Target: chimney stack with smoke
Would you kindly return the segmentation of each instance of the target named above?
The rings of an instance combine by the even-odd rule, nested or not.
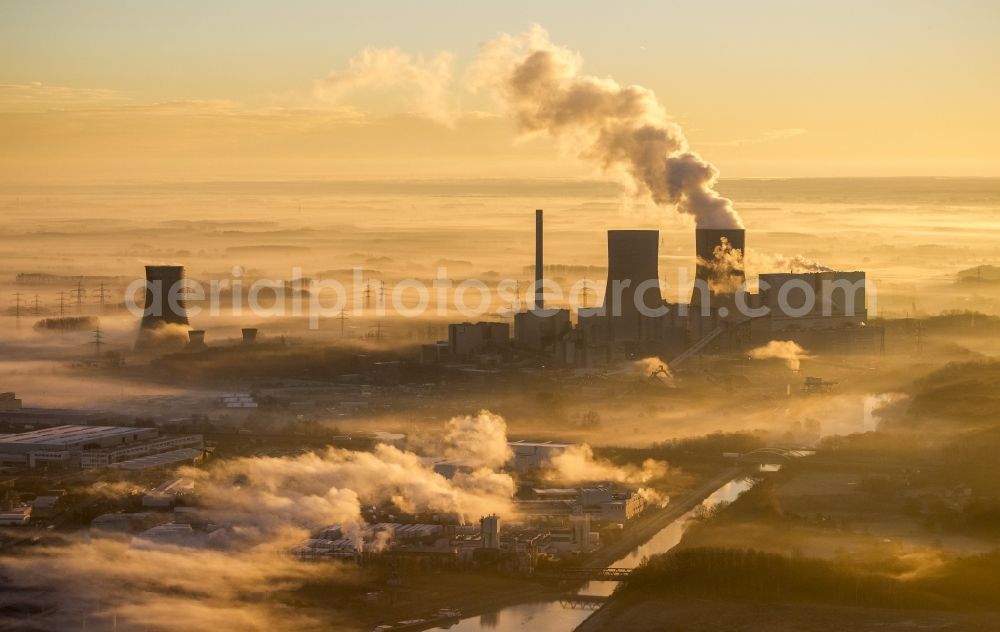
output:
[[[638,85],[622,86],[612,79],[582,73],[582,57],[567,48],[553,44],[545,30],[536,25],[518,36],[504,35],[483,45],[471,75],[478,87],[488,89],[504,103],[525,134],[545,133],[573,148],[579,156],[610,172],[624,176],[626,183],[635,194],[649,196],[655,204],[673,206],[681,213],[692,217],[699,228],[739,228],[743,225],[731,202],[713,190],[719,173],[716,168],[691,150],[681,128],[672,121],[652,90]]]
[[[696,281],[707,289],[712,297],[733,295],[745,281],[744,254],[745,250],[745,232],[742,228],[726,229],[696,228]],[[704,290],[700,291],[698,286],[694,288],[691,304],[700,304]],[[718,307],[713,300],[713,307]]]
[[[539,310],[544,308],[544,295],[543,282],[544,274],[543,251],[543,209],[536,209],[535,214],[535,274],[534,297],[534,308]]]
[[[744,255],[745,251],[745,231],[741,229],[713,229],[697,228],[696,233],[696,278],[692,293],[688,315],[689,332],[695,341],[709,334],[722,323],[739,315],[736,295],[745,281]]]

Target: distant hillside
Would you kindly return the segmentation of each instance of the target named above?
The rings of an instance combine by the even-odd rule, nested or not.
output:
[[[979,425],[1000,423],[1000,360],[951,363],[916,382],[907,414],[911,419],[918,420],[943,419],[954,420],[965,425]]]
[[[956,274],[958,283],[1000,283],[1000,267],[991,265],[982,265],[960,271]]]

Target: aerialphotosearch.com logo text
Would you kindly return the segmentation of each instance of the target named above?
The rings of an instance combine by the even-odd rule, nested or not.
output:
[[[633,285],[630,279],[614,279],[606,291],[611,294],[594,307],[606,284],[587,279],[578,280],[565,288],[552,278],[526,285],[511,277],[489,283],[477,278],[451,279],[445,267],[439,267],[433,280],[410,278],[387,284],[365,277],[362,268],[354,268],[348,285],[334,278],[305,279],[300,268],[292,268],[291,281],[262,278],[247,282],[240,267],[234,267],[230,278],[202,282],[185,278],[164,288],[161,280],[136,279],[126,288],[125,303],[129,312],[138,317],[156,317],[183,312],[193,318],[206,311],[212,316],[249,314],[258,318],[281,317],[307,317],[311,329],[319,329],[322,320],[346,314],[418,318],[430,315],[445,316],[456,312],[466,319],[511,315],[534,306],[533,297],[542,294],[546,305],[589,310],[591,314],[618,316],[637,313],[650,318],[664,317],[675,310],[680,317],[695,314],[709,315],[714,305],[725,318],[732,309],[747,318],[761,317],[777,309],[784,317],[874,315],[876,307],[876,290],[864,277],[847,278],[823,273],[797,275],[783,280],[774,292],[763,278],[757,282],[757,293],[750,292],[742,277],[732,277],[736,282],[719,283],[689,277],[688,268],[678,267],[673,284],[666,279],[647,279]],[[662,300],[673,289],[677,302]],[[555,310],[545,310],[540,316],[553,315]]]

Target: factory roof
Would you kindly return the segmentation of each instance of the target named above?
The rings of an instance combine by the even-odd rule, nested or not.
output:
[[[548,441],[538,442],[533,442],[521,440],[516,441],[511,441],[507,444],[511,446],[538,447],[556,447],[567,448],[571,446],[572,444]]]
[[[102,426],[60,425],[11,435],[6,435],[0,438],[0,442],[7,444],[37,444],[70,446],[96,440],[120,436],[125,436],[150,429],[146,428]]]
[[[577,495],[580,491],[575,488],[533,488],[532,492],[538,496],[560,496]]]
[[[170,465],[193,460],[203,456],[203,451],[199,449],[189,448],[182,448],[177,450],[146,456],[113,464],[112,467],[125,470],[141,470]]]

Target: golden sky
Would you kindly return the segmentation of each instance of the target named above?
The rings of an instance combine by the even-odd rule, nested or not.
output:
[[[595,168],[561,152],[548,137],[522,139],[507,113],[486,95],[470,90],[469,71],[483,42],[541,24],[554,42],[580,54],[586,73],[650,88],[696,150],[730,177],[947,175],[1000,176],[1000,2],[929,2],[913,0],[873,2],[549,2],[472,3],[468,2],[102,2],[0,2],[0,179],[7,181],[130,181],[186,179],[267,179],[393,177],[593,177]]]

